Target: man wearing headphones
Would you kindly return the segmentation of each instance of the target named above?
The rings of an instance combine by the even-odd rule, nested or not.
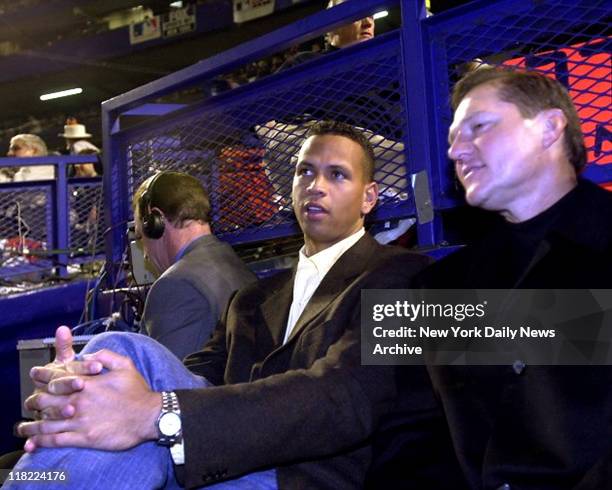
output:
[[[136,236],[142,243],[145,255],[161,274],[148,293],[142,319],[141,333],[147,334],[168,348],[180,359],[203,346],[210,336],[232,293],[256,279],[228,244],[220,241],[212,234],[209,222],[210,205],[208,196],[201,183],[194,177],[179,172],[161,172],[147,179],[135,192],[133,200]]]

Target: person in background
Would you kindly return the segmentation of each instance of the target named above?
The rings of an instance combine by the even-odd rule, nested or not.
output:
[[[351,46],[358,43],[374,38],[375,34],[375,23],[372,15],[336,29],[326,35],[327,42],[332,48],[339,49]],[[348,1],[346,0],[330,0],[327,6],[328,9]]]
[[[11,138],[7,156],[19,158],[34,157],[42,157],[48,155],[47,145],[39,136],[32,134],[20,134]],[[18,167],[14,172],[15,166],[7,172],[2,173],[9,178],[7,181],[21,182],[19,181],[50,180],[55,178],[54,165],[43,165],[41,166],[28,166]],[[12,179],[9,177],[12,172]]]
[[[148,179],[135,191],[133,205],[136,237],[142,244],[145,256],[161,274],[148,292],[141,322],[141,332],[150,336],[168,348],[180,359],[199,349],[207,342],[222,314],[231,295],[238,289],[255,281],[256,277],[244,264],[228,244],[217,239],[212,232],[209,221],[210,205],[208,195],[199,180],[184,173],[172,172],[161,172]]]
[[[329,52],[352,46],[361,42],[374,38],[375,34],[375,23],[372,15],[336,29],[330,32],[325,35],[325,49],[313,49],[306,51],[300,51],[290,56],[276,71],[282,71],[291,68],[300,64],[317,58]],[[327,5],[327,9],[331,8],[349,0],[330,0]],[[319,45],[316,42],[313,47]]]
[[[93,136],[86,131],[85,125],[79,124],[77,119],[73,117],[67,118],[63,133],[59,133],[58,136],[63,137],[66,143],[66,151],[71,155],[98,155],[101,153],[100,149],[87,140]],[[94,162],[74,165],[74,176],[79,177],[94,177],[100,174]]]

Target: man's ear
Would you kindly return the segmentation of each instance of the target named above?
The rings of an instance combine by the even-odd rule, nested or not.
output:
[[[374,181],[367,184],[364,188],[364,196],[361,211],[364,216],[368,214],[374,207],[378,199],[379,191],[378,184]]]
[[[543,126],[543,139],[542,141],[545,148],[551,147],[555,142],[560,141],[564,133],[565,128],[567,125],[567,118],[561,109],[554,108],[552,109],[547,109],[541,112],[539,116],[542,118]]]

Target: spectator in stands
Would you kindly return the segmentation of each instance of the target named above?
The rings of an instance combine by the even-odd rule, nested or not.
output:
[[[331,47],[339,49],[353,45],[373,38],[375,34],[375,24],[372,15],[362,19],[341,27],[327,34],[327,41]],[[348,0],[330,0],[326,8],[331,8]]]
[[[209,222],[210,205],[207,193],[197,179],[186,174],[175,172],[162,172],[146,180],[136,191],[133,204],[137,239],[141,241],[146,256],[161,274],[148,293],[143,314],[141,332],[147,334],[168,348],[180,359],[200,348],[206,343],[234,291],[252,282],[256,279],[228,244],[220,241],[212,234]]]
[[[98,225],[100,214],[99,209],[102,204],[102,186],[75,185],[70,195],[71,205],[71,242],[74,248],[86,247],[92,253],[101,246]],[[80,151],[79,156],[91,155],[95,163],[76,164],[71,166],[70,177],[83,178],[96,178],[102,173],[102,168],[98,149],[86,148]]]
[[[518,288],[575,289],[575,297],[592,299],[587,288],[612,288],[612,194],[577,176],[587,161],[579,117],[566,90],[557,81],[542,74],[483,68],[467,75],[454,88],[452,102],[455,113],[449,133],[449,154],[470,205],[498,214],[499,222],[482,238],[428,268],[418,280],[423,286],[433,288]],[[431,366],[430,372],[447,414],[453,438],[470,488],[539,490],[546,489],[610,489],[612,398],[612,366],[530,366],[519,360],[507,366]],[[586,333],[584,345],[591,344]]]
[[[31,157],[42,157],[48,155],[47,145],[39,136],[32,134],[20,134],[11,138],[7,156],[20,158]],[[15,181],[49,180],[55,177],[53,165],[44,165],[42,166],[28,166],[18,167],[10,180]],[[12,170],[8,172],[9,175],[14,171]]]
[[[67,118],[63,133],[57,135],[63,137],[66,143],[66,149],[70,155],[81,155],[94,154],[98,155],[101,153],[99,148],[87,140],[93,136],[89,133],[87,133],[85,125],[79,124],[77,119],[73,117]],[[76,177],[94,177],[99,174],[94,163],[76,164],[75,166],[74,173]]]
[[[59,329],[56,338],[59,360],[32,372],[39,385],[48,389],[29,398],[25,405],[44,412],[48,419],[19,425],[20,434],[29,437],[25,447],[29,453],[15,469],[39,468],[68,469],[71,484],[89,488],[158,488],[172,481],[171,456],[188,489],[231,479],[224,488],[343,488],[361,488],[370,457],[369,437],[376,428],[379,416],[392,406],[395,395],[395,369],[390,366],[365,366],[361,364],[360,327],[361,289],[405,286],[428,259],[396,248],[379,245],[363,230],[364,217],[374,208],[378,192],[373,177],[373,152],[363,135],[351,127],[336,123],[323,123],[312,128],[300,152],[293,182],[294,210],[305,237],[297,267],[243,289],[233,297],[222,321],[204,350],[185,359],[190,372],[146,337],[129,334],[101,334],[84,349],[89,354],[83,362],[73,361],[68,329]],[[431,421],[440,414],[422,367],[414,367],[411,389],[414,395],[415,421]],[[445,452],[442,442],[430,455],[432,462]],[[109,370],[101,375],[65,375],[98,371],[104,366]],[[34,451],[42,446],[63,447],[55,450]],[[424,485],[417,481],[414,488],[443,488]],[[18,488],[14,481],[7,488]]]
[[[372,15],[336,29],[326,34],[326,49],[321,50],[319,44],[315,43],[310,50],[298,52],[282,64],[278,70],[281,71],[318,57],[323,54],[330,51],[345,48],[370,39],[374,38],[375,34],[375,23]],[[330,8],[343,3],[349,0],[329,0],[326,8]],[[319,49],[315,48],[317,45]]]

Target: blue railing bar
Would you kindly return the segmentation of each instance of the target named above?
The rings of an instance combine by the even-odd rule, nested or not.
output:
[[[469,26],[474,24],[475,19],[474,12],[478,11],[478,15],[484,22],[492,15],[497,18],[500,15],[511,14],[515,14],[519,11],[521,7],[528,9],[532,8],[534,1],[516,0],[497,0],[492,2],[491,0],[475,0],[473,1],[453,8],[427,18],[424,22],[427,27],[437,31],[453,28],[457,26]]]
[[[37,157],[0,157],[0,167],[11,166],[35,166],[57,164],[61,163],[71,165],[69,164],[91,163],[96,161],[96,155],[77,156],[67,155],[49,155],[51,156]]]
[[[227,107],[230,103],[235,104],[242,99],[251,99],[253,92],[265,93],[273,92],[275,87],[283,89],[292,84],[307,78],[312,79],[310,72],[326,65],[337,66],[344,64],[350,65],[355,60],[366,58],[369,52],[374,51],[378,53],[382,50],[392,52],[399,40],[399,31],[392,31],[364,43],[360,43],[350,50],[343,50],[310,60],[290,69],[279,72],[234,89],[230,90],[212,98],[207,99],[178,110],[172,114],[172,124],[178,124],[182,120],[204,112]],[[130,140],[137,140],[161,123],[168,123],[165,121],[154,120],[144,121],[126,129],[113,131],[113,135],[129,135]],[[254,121],[251,125],[271,120],[261,113],[261,121]],[[276,108],[271,107],[270,112],[277,112]],[[351,83],[347,80],[347,86]]]
[[[586,166],[586,167],[582,173],[581,176],[599,184],[604,183],[612,182],[612,164],[599,165],[597,164],[591,164]]]
[[[425,170],[428,176],[432,176],[432,156],[436,154],[435,139],[433,147],[430,135],[435,129],[432,124],[431,87],[431,65],[426,44],[425,32],[421,23],[426,16],[425,6],[416,1],[409,5],[403,5],[402,12],[402,31],[401,42],[403,65],[402,73],[406,93],[407,117],[407,145],[411,158],[411,164],[410,173],[414,174]],[[418,242],[420,246],[432,245],[438,242],[437,230],[442,228],[436,224],[427,227],[427,223],[419,222]],[[428,177],[429,195],[433,197],[432,180]]]
[[[478,0],[462,5],[433,16],[426,19],[425,24],[430,28],[436,32],[447,30],[453,30],[467,26],[473,25],[476,20],[473,12],[478,11],[478,18],[485,22],[490,21],[491,17],[495,18],[501,16],[514,15],[518,14],[521,10],[531,10],[534,6],[549,5],[563,7],[558,0],[533,0],[529,1],[521,0],[497,0],[493,2],[489,0]],[[572,0],[572,7],[577,7],[583,5],[589,9],[596,7],[609,8],[610,0]]]
[[[448,246],[444,246],[433,248],[420,248],[418,251],[431,257],[437,261],[451,254],[456,252],[465,246],[461,245],[450,245]]]
[[[67,250],[69,245],[70,226],[69,223],[69,210],[68,187],[66,167],[66,162],[59,162],[55,170],[55,187],[54,185],[55,194],[54,198],[55,202],[56,230],[54,248],[61,250]],[[58,267],[57,272],[60,277],[66,277],[68,273],[67,271],[68,257],[67,253],[60,253],[55,259]]]
[[[142,99],[161,96],[169,92],[178,90],[200,78],[210,78],[243,65],[248,61],[258,59],[303,42],[350,22],[365,17],[380,8],[390,8],[398,4],[401,0],[360,0],[341,4],[331,9],[327,9],[269,33],[258,38],[257,43],[246,43],[195,64],[106,101],[102,103],[102,110],[107,112],[125,110],[141,103]],[[407,3],[421,0],[402,0]]]
[[[400,219],[414,217],[416,212],[413,203],[409,201],[406,201],[400,204],[379,204],[370,215],[368,215],[367,223],[372,224],[390,220]]]
[[[126,159],[121,157],[124,146],[123,138],[117,136],[112,143],[109,134],[105,134],[103,146],[103,163],[104,167],[103,182],[105,222],[113,227],[105,237],[105,249],[107,260],[106,267],[108,280],[113,281],[120,272],[121,264],[117,264],[122,258],[123,251],[126,243],[125,236],[127,228],[126,222],[129,216],[129,204],[127,196],[129,196],[127,164]],[[110,115],[102,110],[103,131],[110,129],[109,123]],[[125,196],[123,199],[118,196]]]
[[[246,243],[250,243],[295,235],[300,235],[301,231],[297,223],[289,224],[281,225],[269,228],[262,228],[250,230],[246,230],[236,233],[222,233],[218,235],[220,239],[230,244],[235,245]]]
[[[160,116],[168,114],[180,109],[186,107],[186,104],[177,104],[147,103],[135,108],[122,113],[121,116]]]

